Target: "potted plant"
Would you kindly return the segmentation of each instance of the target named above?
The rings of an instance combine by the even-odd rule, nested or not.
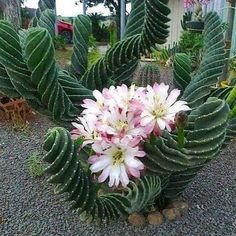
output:
[[[189,9],[193,8],[193,12],[192,19],[191,21],[186,22],[187,29],[191,31],[198,32],[202,32],[204,28],[203,13],[202,5],[205,5],[209,3],[211,1],[209,0],[184,0],[184,7],[189,10]]]

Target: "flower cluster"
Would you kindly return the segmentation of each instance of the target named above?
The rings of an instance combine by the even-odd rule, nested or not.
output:
[[[188,9],[192,7],[194,7],[192,6],[196,3],[199,3],[203,5],[205,5],[209,4],[211,0],[184,0],[184,8]]]
[[[145,165],[139,159],[145,156],[145,152],[141,148],[142,141],[148,139],[152,132],[157,136],[160,135],[162,130],[166,129],[171,132],[175,125],[175,115],[180,111],[190,110],[184,101],[176,101],[180,94],[180,90],[174,89],[168,95],[169,86],[162,84],[154,84],[154,86],[140,87],[136,87],[133,85],[129,88],[125,85],[114,87],[106,88],[101,92],[95,90],[93,93],[95,100],[85,99],[82,105],[85,108],[81,115],[73,125],[75,128],[72,132],[72,138],[76,139],[80,137],[84,138],[83,146],[90,144],[95,155],[90,156],[88,160],[92,173],[99,173],[98,182],[104,182],[109,176],[109,187],[117,186],[121,183],[123,187],[126,187],[131,176],[138,178]]]

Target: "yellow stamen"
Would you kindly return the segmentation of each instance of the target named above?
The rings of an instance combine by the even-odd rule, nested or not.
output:
[[[128,122],[127,121],[123,121],[119,120],[116,126],[117,130],[122,130],[127,128],[128,126]]]
[[[113,165],[118,165],[124,162],[123,152],[121,150],[117,150],[113,155],[112,158],[113,156]]]

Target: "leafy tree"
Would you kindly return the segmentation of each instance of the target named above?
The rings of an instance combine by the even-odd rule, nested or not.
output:
[[[106,18],[102,15],[97,13],[91,13],[93,14],[89,14],[90,19],[92,24],[92,33],[94,37],[95,37],[97,41],[101,42],[108,41],[108,28],[104,25],[102,23],[105,19]]]
[[[104,4],[105,7],[109,8],[109,9],[113,14],[118,16],[120,12],[120,10],[121,0],[87,0],[87,3],[88,7],[93,7],[99,4]],[[131,0],[126,0],[126,3],[129,3],[130,1]],[[80,0],[80,2],[83,2],[83,0]]]
[[[105,7],[109,8],[109,9],[113,16],[116,16],[117,23],[118,29],[120,25],[120,12],[121,0],[87,0],[87,6],[89,7],[93,7],[99,4],[104,4]],[[131,0],[126,0],[126,3],[129,3],[130,1]],[[80,0],[80,2],[83,2],[83,0]],[[119,30],[118,31],[119,33]]]

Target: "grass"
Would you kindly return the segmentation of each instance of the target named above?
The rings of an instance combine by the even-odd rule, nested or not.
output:
[[[66,50],[61,49],[57,49],[55,53],[55,57],[57,62],[62,69],[65,69],[67,65],[70,65],[71,56],[73,52],[73,47],[71,46],[66,46]],[[88,56],[88,68],[90,68],[92,64],[94,64],[97,60],[101,58],[102,56],[98,49],[97,48],[93,48],[95,49],[92,49]]]
[[[30,176],[35,177],[41,177],[43,175],[44,171],[44,167],[43,163],[41,159],[37,153],[33,153],[30,157],[28,157],[27,161],[27,165]]]
[[[55,57],[57,62],[62,69],[65,69],[66,65],[69,65],[70,63],[71,56],[73,52],[73,50],[72,46],[66,46],[66,50],[61,49],[57,49],[55,52]]]
[[[90,68],[96,61],[102,57],[101,53],[100,52],[97,48],[93,48],[91,51],[90,53],[89,51],[88,60],[88,68]]]

